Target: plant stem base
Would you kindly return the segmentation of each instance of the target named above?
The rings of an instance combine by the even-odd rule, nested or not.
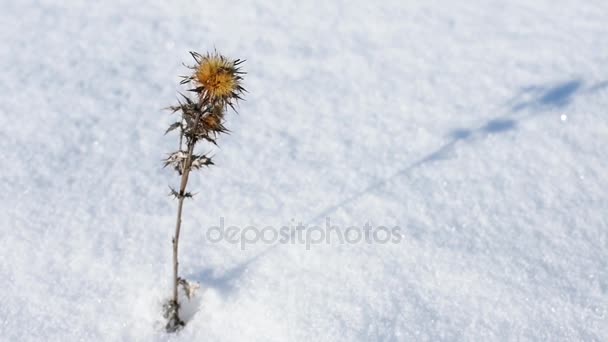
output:
[[[179,305],[176,301],[172,300],[165,304],[165,316],[168,320],[165,328],[167,332],[175,332],[179,330],[186,325],[180,318],[179,315]]]

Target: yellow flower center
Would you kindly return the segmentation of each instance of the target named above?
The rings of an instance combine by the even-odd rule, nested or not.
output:
[[[210,97],[215,98],[224,98],[228,97],[235,92],[237,84],[236,76],[232,65],[227,61],[221,58],[214,56],[208,56],[202,60],[196,70],[195,77],[195,81],[199,83],[206,90]]]

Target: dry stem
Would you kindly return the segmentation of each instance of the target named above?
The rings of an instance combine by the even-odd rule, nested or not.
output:
[[[182,217],[183,204],[186,197],[186,189],[191,168],[192,162],[192,157],[196,140],[195,138],[189,138],[187,144],[188,148],[187,157],[183,165],[182,175],[181,180],[178,197],[178,206],[175,230],[175,234],[172,240],[173,252],[173,294],[172,299],[169,305],[172,308],[167,326],[167,330],[172,331],[178,330],[184,323],[179,316],[178,285],[179,285],[178,266],[178,251]],[[203,114],[199,112],[196,119],[194,127],[197,127]]]

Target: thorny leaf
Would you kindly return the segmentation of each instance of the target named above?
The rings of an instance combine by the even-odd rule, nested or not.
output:
[[[178,151],[171,153],[164,161],[164,166],[162,167],[173,166],[177,172],[181,175],[182,173],[184,161],[187,159],[187,153],[184,151]]]
[[[187,152],[183,151],[180,150],[172,153],[164,160],[165,164],[164,167],[171,165],[175,165],[175,164],[183,162],[187,157]]]
[[[181,76],[179,77],[183,79],[180,81],[180,85],[184,85],[188,83],[192,80],[192,77],[190,76]]]
[[[178,282],[182,287],[186,296],[189,300],[193,298],[195,296],[196,292],[200,287],[199,283],[194,283],[180,277],[179,279],[178,277]]]
[[[180,92],[179,95],[183,97],[186,102],[186,104],[187,104],[191,105],[195,103],[187,96]]]
[[[180,110],[181,108],[181,106],[170,106],[163,109],[166,110],[170,110],[172,114]]]
[[[210,157],[208,157],[205,155],[192,155],[191,169],[195,170],[199,169],[204,166],[209,166],[214,164]]]
[[[187,192],[182,195],[180,195],[180,193],[178,191],[171,187],[168,188],[170,188],[170,192],[169,196],[172,196],[177,199],[182,198],[180,197],[187,198],[193,198],[195,194],[191,193],[192,192]]]
[[[165,133],[165,135],[174,130],[178,128],[181,128],[182,124],[181,122],[176,122],[172,124],[168,127],[168,128]]]
[[[188,89],[188,91],[193,92],[200,93],[206,89],[203,87],[196,87],[198,88]]]
[[[203,56],[199,53],[192,51],[189,52],[193,58],[198,63],[200,63],[203,58]]]
[[[201,139],[203,139],[215,145],[216,146],[218,146],[215,139],[210,137],[206,135],[201,137],[203,138]]]

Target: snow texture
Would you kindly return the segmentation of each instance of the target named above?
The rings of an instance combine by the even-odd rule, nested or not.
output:
[[[119,1],[3,0],[0,4],[0,257],[0,341],[492,341],[497,340],[608,341],[608,4],[605,0],[337,1]],[[189,190],[199,194],[186,203],[181,258],[182,275],[201,284],[196,299],[183,307],[187,325],[179,334],[165,334],[160,305],[170,294],[171,244],[176,204],[167,194],[179,180],[160,161],[177,146],[175,135],[162,136],[172,119],[162,108],[174,104],[189,50],[204,52],[215,48],[230,57],[247,59],[245,84],[249,92],[227,124],[232,133],[219,139],[221,148],[214,150],[216,166],[193,175]],[[236,244],[210,241],[205,234],[224,217],[226,225],[278,227],[300,221],[308,226],[323,226],[327,217],[341,229],[355,225],[400,226],[400,243],[316,244],[308,249],[300,244]]]

